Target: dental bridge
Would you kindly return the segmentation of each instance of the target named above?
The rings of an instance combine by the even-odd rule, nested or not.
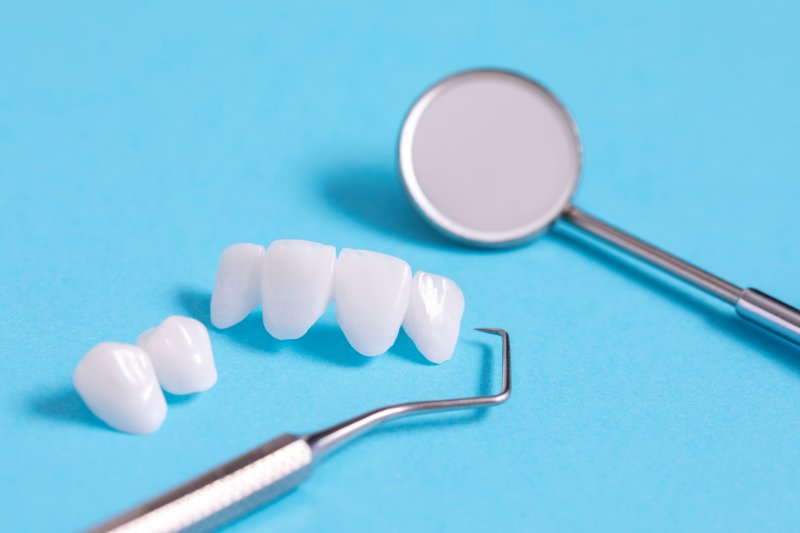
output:
[[[160,533],[190,531],[195,532],[212,531],[253,511],[295,488],[310,476],[315,465],[334,451],[355,438],[385,422],[413,415],[454,410],[497,406],[508,400],[511,392],[510,339],[506,330],[491,328],[477,328],[478,331],[500,336],[502,340],[502,383],[500,392],[494,395],[395,404],[373,410],[322,430],[304,435],[284,434],[164,494],[90,530],[91,533],[110,532],[125,532]]]

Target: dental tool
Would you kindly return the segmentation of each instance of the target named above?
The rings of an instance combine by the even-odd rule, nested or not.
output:
[[[310,476],[315,465],[349,441],[385,422],[412,415],[451,410],[494,406],[506,402],[511,392],[510,343],[508,333],[501,329],[478,328],[478,331],[501,336],[503,347],[502,385],[500,392],[494,395],[442,400],[413,402],[382,407],[319,431],[301,436],[284,434],[242,455],[237,458],[89,531],[91,532],[168,533],[183,531],[201,532],[214,530],[255,510],[296,487]]]
[[[432,226],[448,236],[465,243],[483,247],[509,247],[531,240],[560,219],[680,279],[733,306],[739,316],[800,346],[800,310],[752,288],[742,288],[699,268],[591,215],[570,203],[581,173],[582,148],[577,128],[565,106],[548,90],[536,81],[508,71],[487,69],[463,72],[444,79],[425,91],[412,106],[405,119],[399,139],[398,156],[401,177],[409,197],[419,212]]]

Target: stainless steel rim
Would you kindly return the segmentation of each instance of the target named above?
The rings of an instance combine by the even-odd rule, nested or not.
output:
[[[410,108],[403,122],[398,141],[398,161],[400,177],[406,192],[412,204],[424,219],[436,229],[451,238],[463,243],[483,247],[495,248],[513,246],[530,241],[552,225],[569,205],[577,187],[581,171],[583,151],[577,126],[566,106],[549,89],[539,82],[511,70],[483,68],[459,72],[443,79],[426,89]],[[420,119],[429,104],[452,85],[469,77],[483,77],[488,75],[511,77],[539,92],[552,102],[561,113],[572,134],[576,153],[577,167],[571,186],[563,202],[553,206],[544,223],[537,221],[514,230],[501,233],[475,230],[454,222],[442,213],[431,203],[422,190],[414,170],[412,158],[413,138]]]

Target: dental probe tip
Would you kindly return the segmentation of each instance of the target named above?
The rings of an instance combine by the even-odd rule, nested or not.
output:
[[[478,328],[473,328],[477,331],[503,336],[504,335],[508,335],[506,331],[500,328],[492,328],[476,327]]]

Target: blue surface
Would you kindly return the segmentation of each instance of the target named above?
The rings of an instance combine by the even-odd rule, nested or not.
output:
[[[729,279],[800,303],[797,157],[800,83],[800,11],[796,2],[739,5],[729,2],[586,2],[451,2],[241,3],[211,6],[191,2],[115,5],[4,3],[0,10],[0,513],[6,531],[75,530],[97,522],[281,432],[315,429],[387,402],[489,392],[500,377],[481,336],[466,326],[505,326],[514,337],[515,388],[511,403],[490,412],[415,419],[364,438],[323,464],[309,483],[277,504],[233,526],[232,530],[489,530],[501,524],[511,530],[796,530],[800,515],[800,352],[739,322],[725,306],[561,228],[531,246],[495,254],[457,247],[434,234],[416,217],[401,194],[394,166],[396,134],[407,106],[430,83],[461,68],[490,65],[516,69],[541,79],[569,104],[582,131],[587,159],[576,203]],[[82,354],[100,340],[130,341],[173,312],[206,319],[218,255],[228,243],[293,237],[393,253],[417,268],[449,275],[461,284],[468,302],[458,356],[444,366],[427,365],[404,337],[388,355],[368,360],[351,351],[330,314],[301,342],[273,342],[263,330],[257,314],[227,332],[211,331],[221,380],[211,392],[188,399],[171,398],[166,424],[152,437],[133,437],[110,431],[92,418],[70,387],[71,372]]]

